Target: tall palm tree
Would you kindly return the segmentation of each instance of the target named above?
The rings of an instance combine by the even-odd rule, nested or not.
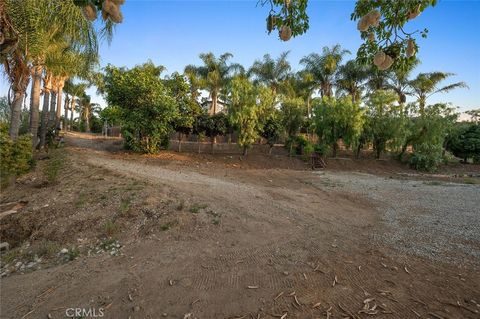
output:
[[[250,69],[248,73],[254,75],[256,82],[264,84],[268,86],[272,89],[273,94],[276,95],[282,82],[286,80],[289,75],[291,70],[291,66],[287,59],[289,51],[287,51],[280,54],[280,55],[277,59],[273,59],[268,53],[263,56],[263,60],[256,60]]]
[[[224,53],[217,58],[213,53],[203,53],[199,56],[205,65],[199,66],[188,65],[185,69],[185,73],[195,73],[200,79],[201,83],[201,87],[209,92],[212,103],[209,112],[214,115],[217,111],[217,108],[220,95],[234,74],[236,72],[243,73],[244,69],[241,65],[234,63],[229,63],[228,60],[234,56],[230,53]]]
[[[322,97],[327,96],[329,97],[333,95],[333,88],[335,80],[335,76],[341,62],[346,54],[350,54],[350,51],[342,49],[340,45],[338,44],[331,48],[327,47],[323,47],[322,54],[312,53],[304,57],[300,61],[300,63],[305,66],[305,70],[312,74],[317,87],[319,90]]]
[[[469,88],[465,82],[458,82],[441,87],[438,86],[441,82],[450,77],[454,75],[453,73],[439,72],[432,72],[428,73],[422,73],[418,74],[416,78],[408,82],[411,89],[412,94],[416,97],[419,104],[419,110],[421,115],[423,116],[426,105],[426,100],[431,96],[438,93],[446,93],[452,90],[459,88]]]
[[[351,96],[353,102],[360,101],[364,87],[365,81],[368,75],[366,67],[358,64],[356,60],[350,60],[339,67],[336,77],[336,85],[338,93],[345,93]]]

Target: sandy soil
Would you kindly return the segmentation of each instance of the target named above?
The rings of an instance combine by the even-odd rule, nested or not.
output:
[[[67,137],[67,149],[61,150],[64,161],[57,183],[46,183],[42,171],[52,159],[39,160],[36,170],[19,181],[17,186],[2,193],[1,203],[28,202],[16,213],[0,218],[0,236],[12,246],[10,260],[2,259],[2,271],[10,269],[1,280],[1,318],[65,318],[67,308],[103,309],[105,318],[420,318],[480,318],[479,227],[468,227],[468,223],[476,223],[478,219],[474,213],[480,205],[479,197],[470,198],[460,210],[445,192],[453,197],[472,196],[480,193],[480,186],[467,184],[452,188],[449,183],[428,184],[419,180],[405,181],[408,168],[385,165],[386,169],[375,175],[334,168],[325,172],[312,172],[302,161],[283,157],[258,156],[246,158],[165,152],[158,156],[140,156],[119,151],[120,141],[95,139],[77,135]],[[413,197],[411,189],[397,186],[404,182],[418,184],[416,189],[428,188],[428,200]],[[16,269],[13,265],[35,254],[41,257],[32,268]],[[422,247],[429,247],[438,233],[440,246],[434,256],[423,253]],[[460,222],[450,228],[452,221],[443,219],[447,210],[456,211]],[[445,238],[452,238],[468,247],[468,251],[458,250],[458,246],[448,244]],[[60,252],[63,247],[73,251],[73,246],[79,253],[68,259]],[[412,228],[414,218],[420,218],[420,226]],[[424,236],[409,236],[411,228],[414,233],[425,232]],[[392,208],[401,206],[401,211],[392,213]],[[433,219],[437,226],[427,227]],[[394,180],[385,177],[396,173]]]

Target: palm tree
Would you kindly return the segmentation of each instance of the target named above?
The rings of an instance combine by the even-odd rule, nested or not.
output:
[[[256,60],[250,69],[248,73],[255,76],[255,82],[261,83],[266,85],[270,87],[274,95],[276,95],[282,82],[286,80],[289,75],[291,70],[291,66],[287,59],[289,51],[283,52],[275,61],[269,54],[265,54],[262,61]]]
[[[185,68],[185,73],[193,73],[197,75],[200,80],[201,87],[209,92],[212,103],[209,112],[211,114],[216,114],[220,95],[236,71],[237,72],[243,73],[244,69],[241,65],[234,63],[231,64],[227,61],[234,56],[230,53],[224,53],[217,58],[213,53],[202,53],[199,58],[203,61],[204,65],[200,66],[196,66],[190,65]]]
[[[40,129],[40,137],[39,148],[43,148],[45,146],[47,129],[49,116],[50,94],[52,87],[52,74],[47,71],[44,78],[43,83],[44,84],[43,89],[43,102],[41,122]]]
[[[403,104],[406,102],[406,96],[411,95],[410,84],[410,77],[411,73],[420,63],[419,59],[414,59],[413,63],[409,63],[405,68],[398,68],[387,74],[388,82],[385,87],[394,91],[397,93],[400,103]]]
[[[66,102],[65,106],[64,123],[64,128],[66,132],[69,128],[68,122],[68,111],[70,110],[71,114],[70,115],[70,126],[72,123],[73,114],[75,110],[78,103],[77,102],[78,98],[85,95],[85,91],[89,85],[85,83],[79,83],[75,84],[72,80],[67,80],[65,84],[64,91],[66,93],[66,97],[68,97],[68,106]]]
[[[412,80],[408,83],[411,89],[412,89],[411,93],[416,97],[419,104],[419,110],[421,115],[423,115],[426,106],[426,102],[427,98],[437,93],[446,93],[452,90],[459,88],[469,88],[465,82],[458,82],[448,85],[439,88],[438,86],[441,82],[450,77],[454,75],[453,73],[439,72],[431,72],[429,73],[422,73],[418,74],[416,78]]]
[[[201,80],[196,72],[196,70],[191,69],[187,69],[183,72],[186,77],[188,81],[190,89],[190,97],[194,103],[198,104],[199,102],[200,93],[201,85],[202,85]]]
[[[97,35],[92,22],[85,19],[81,8],[75,5],[74,1],[54,0],[5,0],[1,2],[0,25],[8,47],[0,52],[0,59],[5,67],[5,72],[10,81],[13,94],[12,113],[10,131],[11,139],[17,139],[20,118],[21,102],[25,95],[27,86],[31,75],[33,76],[31,103],[31,112],[30,131],[34,136],[33,140],[36,141],[36,133],[38,129],[38,110],[40,102],[41,75],[43,71],[46,57],[50,49],[55,46],[56,40],[60,39],[72,44],[78,49],[84,48],[96,52],[98,48]],[[112,23],[109,19],[101,33],[111,37],[111,27]],[[61,88],[62,81],[56,81],[61,85],[57,89]],[[62,94],[58,94],[60,99]]]
[[[338,44],[331,48],[325,47],[322,50],[322,54],[312,53],[304,57],[299,62],[304,65],[306,71],[312,74],[316,85],[319,90],[322,97],[325,96],[329,97],[333,95],[333,88],[335,76],[339,66],[343,58],[346,54],[350,54],[350,51],[342,49],[340,45]]]
[[[100,105],[95,103],[91,103],[91,97],[88,95],[84,93],[77,101],[77,107],[79,108],[80,112],[80,117],[84,122],[85,120],[85,128],[86,132],[90,132],[90,119],[92,115],[92,112]]]
[[[368,75],[366,67],[358,64],[356,60],[350,60],[339,67],[336,77],[336,85],[338,93],[345,93],[351,96],[353,102],[359,101],[361,98],[364,85]]]
[[[376,92],[374,91],[380,90],[387,89],[389,84],[388,81],[391,76],[390,73],[392,72],[390,71],[379,70],[376,66],[367,66],[367,79],[366,86],[369,93]]]

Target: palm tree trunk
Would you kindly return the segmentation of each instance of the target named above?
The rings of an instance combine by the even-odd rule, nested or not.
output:
[[[426,99],[425,97],[420,97],[419,102],[419,111],[421,116],[422,116],[426,113],[424,113],[425,109]]]
[[[63,129],[66,133],[67,129],[68,113],[68,110],[70,102],[68,94],[65,95],[64,106],[64,116],[63,125]]]
[[[40,134],[40,141],[39,148],[41,149],[45,147],[47,129],[49,118],[49,108],[50,100],[49,102],[50,94],[50,90],[48,87],[44,87],[44,95],[42,111],[41,123]]]
[[[25,91],[16,91],[14,94],[14,98],[12,103],[11,114],[11,120],[9,132],[10,137],[12,140],[16,140],[18,138],[21,120],[21,116],[22,102],[24,98],[25,94]]]
[[[43,70],[43,66],[37,65],[32,68],[32,79],[33,77],[31,92],[30,117],[30,133],[32,136],[32,148],[35,149],[37,145],[38,141],[39,112],[40,97],[41,89],[41,79]]]
[[[9,135],[12,140],[16,140],[18,138],[21,121],[21,116],[22,104],[27,88],[30,78],[30,70],[26,63],[24,58],[20,52],[16,50],[13,55],[12,59],[13,69],[8,72],[12,75],[12,81],[11,81],[14,97],[11,106],[10,122]]]
[[[52,90],[50,93],[50,105],[49,116],[48,127],[50,128],[54,127],[55,123],[56,109],[56,97],[57,95],[55,90]]]
[[[61,80],[58,85],[57,90],[57,100],[55,122],[56,134],[57,136],[59,132],[58,128],[60,127],[61,111],[62,97],[63,93],[63,89],[64,83],[63,85],[63,80]]]
[[[73,127],[73,121],[75,101],[75,96],[72,96],[71,105],[70,122],[69,126],[70,130],[74,130],[72,129]]]
[[[212,114],[210,115],[215,115],[217,111],[217,94],[218,93],[214,92],[212,94]]]
[[[88,107],[86,107],[85,112],[85,116],[86,132],[89,133],[90,133],[90,108]]]

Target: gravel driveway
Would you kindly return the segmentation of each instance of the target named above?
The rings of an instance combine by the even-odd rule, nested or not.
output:
[[[456,264],[472,263],[480,264],[480,185],[476,185],[428,181],[401,180],[360,173],[324,172],[318,172],[324,175],[324,183],[333,187],[369,198],[377,203],[381,220],[385,227],[385,232],[373,234],[371,239],[376,243],[389,244],[402,252],[411,253],[435,260],[445,259]]]

